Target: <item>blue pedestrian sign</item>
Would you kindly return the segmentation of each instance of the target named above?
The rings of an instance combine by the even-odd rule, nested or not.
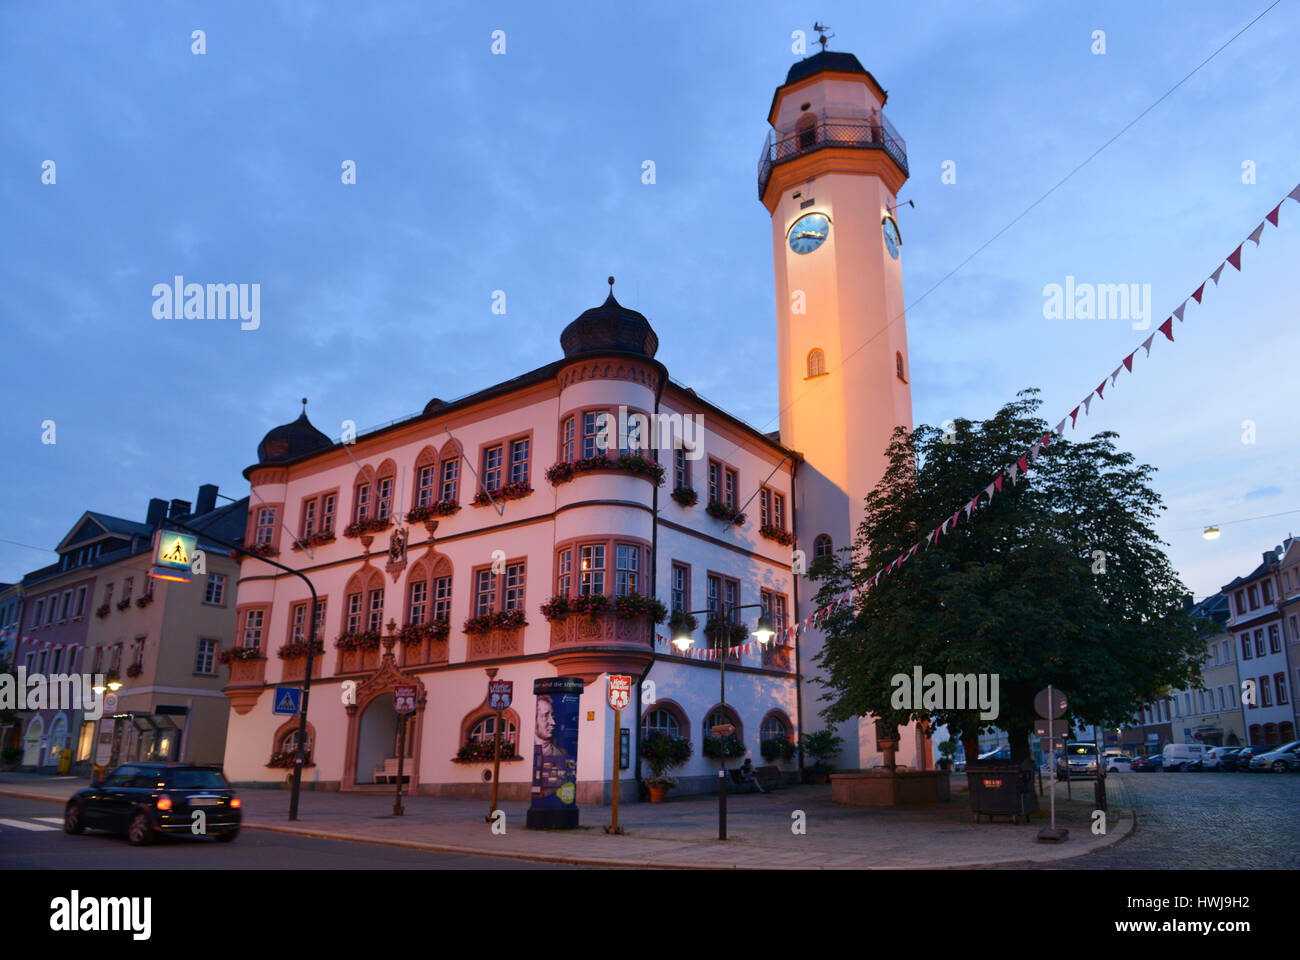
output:
[[[302,691],[299,687],[276,687],[273,708],[273,713],[278,714],[293,715],[300,712]]]

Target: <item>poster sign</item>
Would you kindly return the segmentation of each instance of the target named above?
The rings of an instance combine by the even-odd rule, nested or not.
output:
[[[577,786],[577,759],[579,724],[579,705],[584,682],[581,678],[555,677],[534,680],[535,712],[531,800],[526,819],[526,827],[534,829],[572,829],[578,827]]]
[[[495,710],[503,710],[511,705],[512,700],[513,680],[489,680],[488,693],[488,706]]]
[[[619,710],[626,709],[630,702],[632,678],[626,675],[611,675],[609,677],[609,690],[608,694],[609,704],[612,709]]]
[[[411,713],[415,711],[416,703],[417,689],[415,685],[395,685],[393,689],[395,711],[400,714]]]

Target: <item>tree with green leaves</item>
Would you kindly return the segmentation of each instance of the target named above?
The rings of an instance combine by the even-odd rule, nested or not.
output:
[[[1204,632],[1183,607],[1184,590],[1151,526],[1162,505],[1150,482],[1155,469],[1117,448],[1112,431],[1078,442],[1053,435],[1027,474],[1004,479],[1001,491],[964,516],[971,497],[1050,429],[1037,415],[1037,390],[1027,390],[985,421],[957,420],[948,431],[929,426],[894,431],[886,474],[865,499],[866,512],[851,547],[809,569],[821,583],[817,601],[821,606],[866,581],[960,509],[959,522],[825,620],[826,642],[818,658],[827,691],[822,715],[833,724],[869,713],[898,725],[920,720],[931,730],[944,723],[975,757],[979,732],[999,728],[1008,732],[1014,761],[1029,756],[1028,738],[1036,718],[1033,695],[1050,683],[1067,694],[1073,721],[1110,727],[1122,725],[1142,706],[1177,688],[1199,684]],[[1000,695],[996,720],[982,720],[975,709],[895,709],[895,675],[911,675],[917,665],[927,674],[998,674]]]

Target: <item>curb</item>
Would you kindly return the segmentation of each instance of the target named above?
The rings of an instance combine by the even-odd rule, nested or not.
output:
[[[245,822],[241,828],[323,839],[373,844],[473,856],[487,856],[537,862],[613,868],[696,870],[760,870],[783,869],[797,870],[820,869],[808,866],[782,868],[733,864],[707,864],[635,861],[593,857],[490,851],[479,848],[415,841],[398,840],[356,835],[319,829],[260,824]],[[1128,828],[1122,836],[1094,850],[1052,860],[1011,860],[949,866],[939,865],[881,868],[888,870],[975,870],[1014,867],[1041,867],[1064,863],[1110,848],[1129,839],[1136,830],[1136,812],[1130,809],[1120,811],[1129,815]],[[64,799],[43,795],[0,789],[0,796],[63,803]]]

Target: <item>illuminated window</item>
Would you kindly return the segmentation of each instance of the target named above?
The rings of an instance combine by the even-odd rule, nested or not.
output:
[[[810,351],[807,357],[807,375],[809,378],[823,375],[825,372],[825,359],[824,352],[820,349],[815,349]]]

